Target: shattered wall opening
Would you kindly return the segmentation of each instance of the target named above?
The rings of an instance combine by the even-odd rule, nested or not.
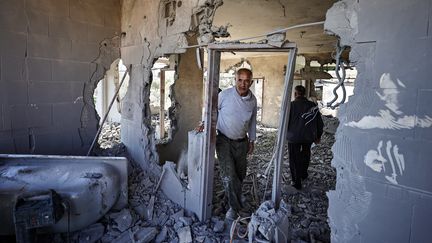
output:
[[[129,76],[127,73],[127,69],[124,65],[121,59],[118,59],[112,63],[109,70],[107,70],[102,80],[100,80],[94,92],[94,98],[95,108],[99,117],[99,126],[103,127],[98,139],[99,147],[103,149],[111,148],[115,145],[120,144],[121,118],[122,102],[121,102],[126,94],[129,80]],[[108,110],[111,102],[114,102],[110,110]],[[107,115],[106,121],[102,124],[105,115]],[[121,88],[120,86],[123,76],[124,78]],[[118,89],[117,97],[115,95]]]
[[[173,131],[174,124],[171,118],[175,118],[168,111],[172,110],[171,105],[173,102],[175,106],[175,98],[171,92],[171,88],[175,81],[176,75],[174,67],[175,63],[169,63],[174,62],[173,58],[159,58],[154,64],[152,68],[152,81],[150,95],[151,122],[155,132],[156,144],[165,144],[170,142],[175,134]]]

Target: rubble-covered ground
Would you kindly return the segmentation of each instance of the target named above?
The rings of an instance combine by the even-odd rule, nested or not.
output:
[[[330,230],[327,221],[328,197],[327,199],[326,192],[334,189],[336,181],[336,174],[335,170],[331,165],[332,156],[331,148],[334,142],[334,134],[338,125],[338,119],[322,116],[325,124],[324,133],[321,139],[321,143],[311,148],[311,162],[309,168],[309,176],[307,180],[303,181],[303,188],[300,192],[291,186],[291,178],[288,161],[288,152],[285,153],[285,161],[283,165],[282,176],[282,198],[290,205],[292,210],[290,217],[291,238],[297,242],[330,242]],[[273,168],[269,168],[277,138],[277,129],[269,128],[259,125],[257,129],[258,136],[254,153],[248,158],[248,169],[246,178],[243,184],[243,193],[245,200],[245,210],[246,214],[251,214],[258,208],[263,201],[271,199],[272,179]],[[213,214],[222,217],[228,208],[226,202],[222,184],[218,175],[218,166],[216,162]]]
[[[226,202],[223,188],[220,182],[217,162],[215,172],[213,217],[205,222],[199,222],[195,215],[188,213],[179,206],[168,199],[156,187],[159,178],[155,178],[143,171],[129,158],[131,162],[131,173],[129,177],[129,206],[121,211],[111,211],[96,223],[78,232],[71,233],[70,242],[208,242],[229,242],[229,229],[232,225],[224,225],[224,216],[228,208]],[[291,178],[287,161],[284,164],[282,179],[282,197],[292,210],[289,216],[292,242],[330,242],[330,231],[327,221],[328,200],[325,192],[335,188],[335,170],[329,165],[332,158],[331,147],[334,142],[334,133],[338,123],[336,118],[323,117],[326,125],[325,132],[320,143],[312,148],[311,163],[309,169],[309,178],[303,182],[303,189],[299,192],[291,186]],[[258,125],[258,137],[254,153],[249,158],[247,175],[243,186],[245,210],[245,215],[250,215],[259,207],[262,202],[271,198],[271,190],[273,167],[268,168],[272,157],[277,136],[277,129],[269,128]],[[105,126],[99,141],[100,147],[110,149],[100,149],[95,152],[101,156],[127,156],[124,146],[120,142],[120,133],[119,124],[109,124]],[[64,242],[67,238],[66,234],[54,236],[50,241],[55,242]],[[239,224],[242,229],[246,231],[246,224]],[[237,242],[242,242],[237,235]]]

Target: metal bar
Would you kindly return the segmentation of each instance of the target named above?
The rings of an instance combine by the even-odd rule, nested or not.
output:
[[[89,156],[100,134],[102,130],[104,122],[105,122],[115,100],[124,82],[126,76],[128,72],[128,70],[126,70],[119,85],[119,86],[110,103],[107,111],[104,116],[97,132],[87,153],[87,156]],[[130,71],[132,67],[132,63],[129,67],[129,69]]]
[[[203,145],[203,152],[202,167],[205,174],[203,183],[203,187],[201,187],[200,195],[202,195],[200,205],[202,208],[203,216],[202,221],[211,217],[212,209],[213,184],[214,172],[214,158],[215,154],[216,132],[217,113],[218,95],[219,80],[220,58],[220,52],[208,48],[208,76],[205,85],[204,123],[204,127],[205,141]]]
[[[209,43],[208,48],[213,50],[224,51],[228,52],[229,51],[253,52],[286,52],[297,48],[297,44],[290,42],[285,42],[281,47],[277,47],[269,44],[245,43],[216,43],[210,44]]]
[[[294,49],[290,51],[288,59],[288,65],[286,70],[284,90],[282,103],[281,108],[278,133],[277,148],[274,174],[273,178],[272,195],[272,199],[277,209],[279,207],[281,190],[281,174],[284,154],[284,150],[286,142],[286,137],[288,126],[290,111],[290,106],[291,98],[296,57],[297,49]]]
[[[165,130],[165,123],[164,125],[165,117],[165,70],[161,69],[160,72],[160,104],[159,119],[160,123],[159,138],[160,139],[164,138]]]

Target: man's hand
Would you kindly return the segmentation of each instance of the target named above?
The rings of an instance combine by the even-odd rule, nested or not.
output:
[[[254,149],[254,141],[250,141],[249,143],[249,147],[248,152],[249,155],[253,153]]]
[[[198,125],[195,129],[195,131],[198,133],[203,132],[204,128],[204,122],[201,121],[201,123],[200,121]]]

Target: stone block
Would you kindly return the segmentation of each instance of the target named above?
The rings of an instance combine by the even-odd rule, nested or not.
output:
[[[77,130],[64,129],[60,131],[56,130],[46,131],[42,133],[41,131],[35,130],[35,139],[34,146],[35,148],[34,153],[39,154],[45,154],[62,155],[69,154],[73,149],[73,145],[71,137]]]
[[[9,109],[11,120],[11,128],[15,130],[16,129],[24,129],[28,128],[27,109],[28,105],[22,104],[24,105],[12,105],[8,107]]]
[[[53,114],[52,105],[50,104],[32,104],[27,107],[26,113],[27,112],[27,122],[28,127],[32,128],[33,127],[48,127],[52,126]]]
[[[22,33],[21,33],[2,31],[2,33],[0,36],[0,53],[5,56],[13,56],[24,57],[26,52],[26,35]]]
[[[24,9],[24,1],[10,0],[3,0],[1,1],[0,2],[0,13],[2,14],[6,14],[15,13]]]
[[[17,81],[13,82],[0,82],[0,103],[3,104],[11,104],[9,105],[18,104],[27,104],[28,102],[28,96],[27,89],[28,85],[27,82]]]
[[[51,17],[50,16],[49,23],[49,28],[50,36],[57,37],[74,40],[79,40],[86,36],[87,32],[87,24],[71,20],[69,18]]]
[[[46,103],[66,103],[71,102],[71,87],[69,83],[61,82],[39,82],[35,83],[33,82],[29,84],[29,101],[31,104]]]
[[[1,137],[0,140],[0,153],[3,154],[11,154],[15,153],[14,142],[12,138],[7,138]]]
[[[63,126],[69,128],[78,127],[82,124],[80,124],[81,112],[83,107],[82,104],[66,103],[62,103],[64,104],[53,104],[53,120],[54,126],[59,127],[59,128]]]
[[[26,32],[27,22],[26,16],[23,10],[22,9],[20,10],[8,13],[4,13],[0,14],[0,30],[4,30],[8,31],[24,33]]]
[[[25,67],[24,64],[24,58],[22,57],[6,56],[4,54],[1,58],[1,80],[6,81],[22,81],[24,78]]]
[[[52,61],[52,77],[53,81],[68,81],[85,82],[89,80],[89,64],[87,63],[75,62],[60,60],[54,60],[56,61]]]
[[[115,36],[118,36],[120,31],[119,29],[115,28],[111,28],[103,26],[93,25],[89,24],[88,27],[88,32],[87,41],[92,42],[98,42],[98,43],[105,39],[110,39]]]
[[[72,82],[70,83],[71,87],[71,101],[76,104],[82,104],[83,102],[83,95],[84,83],[76,82]]]
[[[71,1],[65,0],[28,0],[26,3],[27,9],[36,10],[50,15],[51,16],[61,16],[68,17],[69,15],[69,2]]]
[[[10,131],[12,126],[11,125],[11,121],[10,110],[8,105],[3,105],[3,103],[0,107],[1,117],[0,123],[1,125],[1,130],[4,131]],[[0,132],[0,137],[4,136],[1,133]],[[11,135],[10,136],[11,138]]]
[[[52,69],[50,60],[34,58],[30,58],[27,60],[29,76],[29,80],[34,81],[52,81]]]
[[[121,8],[120,8],[117,6],[109,8],[110,7],[108,7],[104,9],[104,25],[108,27],[111,27],[116,29],[120,29],[121,27]]]
[[[99,43],[93,43],[77,41],[72,41],[72,46],[71,59],[73,60],[85,62],[91,62],[98,58],[99,54]]]
[[[101,7],[105,4],[104,0],[103,4],[99,1],[100,2],[82,1],[73,1],[71,2],[70,3],[70,15],[71,19],[81,22],[86,22],[86,23],[102,25],[104,24],[104,14],[103,7]]]
[[[33,11],[27,11],[27,15],[29,19],[29,32],[33,34],[35,34],[48,35],[49,31],[49,16],[44,13]]]
[[[50,37],[42,35],[36,35],[34,34],[29,36],[28,53],[29,57],[57,58],[58,59],[68,59],[71,55],[71,40],[67,39]]]
[[[380,40],[403,39],[407,39],[423,37],[427,36],[429,7],[429,1],[399,1],[395,2],[390,0],[381,1],[369,0],[359,1],[358,24],[358,33],[356,37],[356,41],[363,42]]]

